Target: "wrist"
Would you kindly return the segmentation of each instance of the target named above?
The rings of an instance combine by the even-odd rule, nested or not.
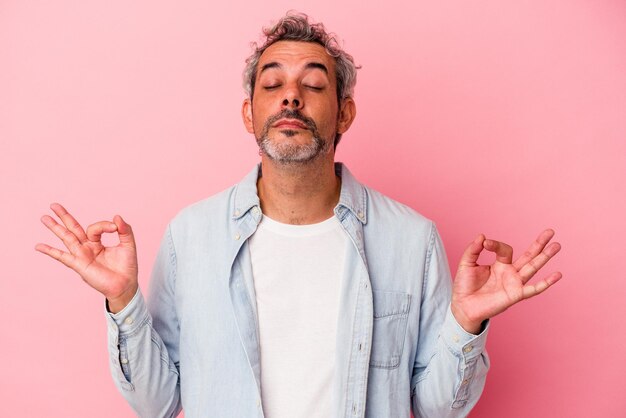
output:
[[[135,284],[117,297],[107,297],[107,307],[109,311],[114,314],[118,313],[122,310],[128,305],[135,295],[139,286]]]
[[[467,332],[474,335],[478,335],[482,330],[482,325],[485,320],[481,319],[475,319],[473,320],[467,317],[462,310],[457,307],[453,302],[451,305],[451,311],[455,319],[460,326]]]

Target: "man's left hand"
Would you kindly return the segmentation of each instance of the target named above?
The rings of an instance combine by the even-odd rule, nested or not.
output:
[[[536,296],[561,279],[562,275],[559,271],[552,273],[540,281],[533,284],[526,284],[562,247],[556,242],[548,244],[554,234],[554,230],[548,229],[543,231],[525,253],[513,262],[513,248],[505,243],[486,238],[481,234],[467,247],[462,256],[454,282],[451,309],[458,323],[468,332],[474,334],[480,333],[482,323],[522,300]],[[495,253],[496,261],[491,265],[478,265],[477,261],[483,249]]]

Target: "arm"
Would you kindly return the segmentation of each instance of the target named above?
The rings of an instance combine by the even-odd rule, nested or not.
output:
[[[175,417],[182,409],[180,394],[179,361],[179,330],[174,301],[174,285],[176,273],[176,259],[168,226],[160,247],[153,269],[150,285],[150,295],[146,304],[140,289],[127,307],[115,314],[107,313],[110,366],[114,381],[120,392],[139,416],[154,417]]]
[[[117,214],[112,221],[103,221],[90,225],[86,230],[60,205],[55,203],[50,206],[62,223],[47,215],[42,217],[42,223],[62,240],[68,252],[40,243],[34,249],[51,257],[77,272],[86,283],[105,296],[106,300],[111,371],[117,386],[135,410],[142,416],[175,416],[180,409],[177,362],[171,360],[167,350],[159,335],[152,327],[153,318],[147,311],[138,284],[137,276],[138,272],[135,240],[131,227]],[[167,234],[161,247],[155,268],[154,279],[158,293],[166,300],[173,301],[173,293],[167,285],[176,271]],[[112,247],[104,247],[101,241],[101,234],[118,232],[119,244]],[[177,324],[172,303],[157,317],[162,322]],[[176,337],[169,333],[170,343],[176,341]]]
[[[446,254],[437,230],[433,225],[427,256],[420,314],[420,333],[411,384],[412,411],[415,417],[465,417],[479,399],[483,389],[489,362],[485,349],[488,325],[476,336],[467,332],[457,323],[450,309],[452,285]]]
[[[561,248],[558,242],[549,243],[555,231],[548,229],[542,232],[521,257],[513,261],[513,249],[507,244],[486,238],[481,234],[468,246],[462,256],[453,285],[451,302],[434,348],[430,348],[429,337],[425,335],[424,347],[418,349],[412,383],[413,405],[416,417],[433,415],[448,417],[465,416],[478,399],[484,383],[485,375],[489,362],[484,350],[484,337],[487,327],[482,327],[489,319],[521,301],[540,294],[562,278],[561,272],[555,272],[534,284],[527,283]],[[428,266],[421,314],[432,318],[434,323],[443,316],[429,301],[437,299],[439,294],[449,294],[449,273],[447,269],[447,262],[439,236],[435,232],[427,260]],[[476,262],[484,249],[495,253],[496,259],[492,265],[480,265]],[[433,356],[427,363],[424,356],[420,355],[425,350]],[[432,275],[445,277],[433,285]],[[439,401],[434,410],[429,396]],[[456,364],[450,355],[457,359]],[[450,398],[453,387],[454,396]],[[478,356],[482,354],[482,363]],[[456,365],[457,375],[453,370]],[[439,299],[438,306],[443,304]],[[471,336],[480,333],[476,338]],[[419,325],[426,327],[426,323]]]

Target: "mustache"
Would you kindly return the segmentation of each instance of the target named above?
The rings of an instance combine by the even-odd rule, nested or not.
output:
[[[281,119],[285,118],[290,119],[295,119],[301,121],[310,131],[317,132],[317,126],[313,120],[303,115],[297,110],[284,109],[276,114],[272,116],[266,121],[264,129],[266,132],[276,122]]]

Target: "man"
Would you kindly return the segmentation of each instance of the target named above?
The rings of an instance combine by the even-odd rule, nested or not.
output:
[[[444,249],[434,224],[410,209],[358,183],[343,164],[334,162],[334,149],[355,118],[356,109],[352,94],[356,79],[355,63],[318,24],[311,25],[305,15],[289,14],[264,33],[267,39],[248,60],[244,80],[248,95],[242,106],[243,122],[260,146],[261,162],[240,183],[219,194],[184,209],[167,227],[154,267],[147,307],[138,286],[135,242],[131,227],[119,215],[83,229],[59,203],[50,206],[64,225],[45,215],[41,221],[62,240],[70,253],[39,243],[36,249],[66,264],[106,297],[111,371],[117,387],[141,417],[175,417],[184,406],[186,416],[245,417],[408,417],[411,410],[416,417],[454,417],[467,415],[480,396],[489,364],[485,348],[488,320],[519,301],[539,294],[562,277],[556,272],[533,285],[526,283],[561,247],[549,242],[555,232],[546,229],[522,256],[513,262],[511,246],[480,235],[465,249],[452,287]],[[488,267],[476,264],[482,249],[496,253],[496,261]],[[104,248],[99,239],[103,233],[118,233],[119,246]]]

